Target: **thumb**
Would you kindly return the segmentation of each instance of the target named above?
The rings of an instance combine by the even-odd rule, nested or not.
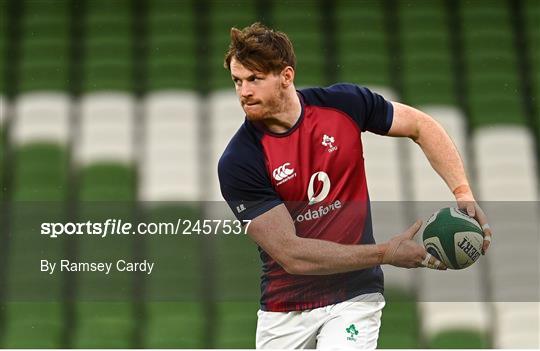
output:
[[[423,220],[418,220],[408,228],[404,233],[405,238],[411,240],[412,240],[421,227],[423,222],[421,221]]]

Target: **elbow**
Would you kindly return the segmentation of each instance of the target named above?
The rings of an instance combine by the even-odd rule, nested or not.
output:
[[[421,118],[418,118],[415,123],[414,127],[411,132],[408,136],[411,140],[418,144],[420,144],[420,139],[422,135],[423,132],[425,132],[426,121]]]
[[[300,255],[298,250],[295,250],[294,246],[290,245],[288,249],[283,252],[276,260],[281,266],[288,274],[297,275],[308,275],[313,274],[314,268],[304,259]]]
[[[289,274],[294,275],[316,275],[317,271],[305,264],[300,262],[301,263],[297,263],[283,267],[285,271]]]
[[[291,259],[286,259],[281,265],[284,270],[289,274],[294,275],[306,275],[311,274],[311,272],[308,268],[307,265],[299,260]]]
[[[423,145],[424,141],[427,137],[432,136],[437,134],[436,132],[440,129],[440,125],[433,119],[427,115],[421,115],[417,118],[414,129],[408,137],[417,144],[421,146]]]

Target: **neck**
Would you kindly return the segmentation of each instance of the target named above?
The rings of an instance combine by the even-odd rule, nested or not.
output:
[[[283,102],[280,106],[279,111],[270,118],[264,120],[263,122],[268,130],[274,133],[283,133],[291,129],[298,120],[301,114],[301,104],[295,89],[292,84],[283,97]]]

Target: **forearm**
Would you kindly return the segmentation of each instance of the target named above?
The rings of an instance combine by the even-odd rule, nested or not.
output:
[[[463,162],[455,145],[442,127],[434,120],[430,117],[424,114],[426,116],[421,116],[419,120],[418,135],[413,139],[421,148],[433,168],[441,177],[445,182],[450,190],[454,191],[460,186],[469,184],[464,167]]]
[[[452,192],[458,187],[464,185],[468,186],[468,182],[462,161],[457,149],[448,135],[442,127],[435,120],[425,113],[412,107],[396,102],[392,102],[394,109],[394,119],[391,128],[388,133],[389,136],[402,137],[408,137],[417,143],[422,149],[433,168],[443,179]]]
[[[386,244],[356,245],[346,245],[324,240],[296,237],[292,242],[287,245],[286,259],[282,264],[287,271],[292,274],[321,275],[340,273],[358,270],[375,266],[382,263],[384,253],[386,250]]]
[[[371,267],[381,264],[389,264],[409,268],[418,267],[425,256],[425,248],[411,240],[421,227],[421,221],[418,221],[402,233],[396,236],[389,241],[381,244],[359,245],[346,245],[324,240],[300,237],[296,235],[295,226],[285,205],[281,204],[254,219],[249,226],[248,234],[256,243],[290,274],[307,275],[325,275],[353,271]]]

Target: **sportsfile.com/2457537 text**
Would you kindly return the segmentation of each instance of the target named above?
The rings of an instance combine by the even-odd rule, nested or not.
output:
[[[216,234],[235,235],[246,234],[251,221],[247,220],[242,221],[238,220],[222,219],[199,219],[195,220],[179,218],[176,222],[142,222],[134,224],[128,221],[120,219],[110,219],[100,222],[87,221],[85,222],[46,222],[41,224],[40,234],[49,236],[51,238],[57,238],[63,235],[91,235],[103,238],[109,235],[218,235]]]

